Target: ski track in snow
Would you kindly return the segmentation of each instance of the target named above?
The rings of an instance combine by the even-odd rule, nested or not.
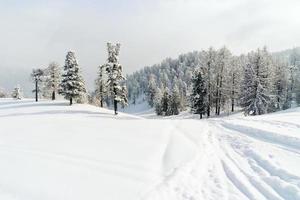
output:
[[[287,169],[281,167],[281,163],[273,161],[273,157],[279,152],[290,156],[296,160],[299,168],[300,163],[300,129],[298,124],[281,122],[277,120],[251,120],[256,123],[248,125],[248,119],[246,118],[241,125],[232,123],[232,120],[220,119],[205,120],[199,121],[190,120],[189,123],[179,120],[173,120],[175,128],[180,131],[197,144],[198,148],[198,157],[181,168],[176,170],[173,175],[169,177],[154,190],[147,200],[172,199],[185,200],[228,199],[239,200],[243,199],[256,200],[264,199],[273,200],[300,200],[300,173],[295,174]],[[268,131],[259,128],[259,123],[265,123],[282,128],[283,133],[273,132],[272,128]],[[284,130],[293,129],[295,133],[299,135],[292,136],[284,134]],[[263,152],[259,151],[264,148]]]
[[[81,131],[88,130],[84,127],[78,127],[70,130],[60,124],[65,130],[58,135],[30,133],[32,138],[28,139],[21,134],[12,131],[12,137],[9,132],[0,134],[0,158],[16,164],[11,167],[15,170],[23,170],[22,166],[15,166],[27,160],[32,161],[37,165],[24,163],[24,172],[34,173],[29,167],[37,168],[52,164],[58,174],[47,175],[45,181],[49,181],[52,192],[47,190],[47,183],[38,184],[42,179],[32,174],[32,180],[23,180],[19,183],[14,183],[18,178],[13,175],[14,171],[0,172],[0,200],[71,199],[99,199],[97,187],[105,187],[108,181],[110,190],[103,199],[110,200],[126,199],[159,200],[300,200],[300,125],[298,121],[300,117],[300,109],[256,117],[232,117],[197,120],[193,119],[147,119],[126,114],[120,114],[119,118],[111,115],[109,111],[100,111],[88,106],[68,107],[64,110],[65,103],[57,103],[54,110],[50,109],[40,110],[39,106],[53,106],[53,103],[33,104],[26,99],[23,103],[7,101],[0,103],[0,124],[3,118],[7,123],[11,119],[25,120],[31,117],[35,120],[40,118],[41,122],[49,116],[54,118],[58,117],[57,122],[67,118],[75,122],[83,121],[82,126],[88,126],[91,131],[82,138]],[[105,120],[107,128],[111,127],[116,118],[120,124],[109,134],[95,132],[95,128],[100,127],[93,124],[87,124],[92,119],[94,124],[100,119]],[[59,186],[53,185],[51,176],[57,176],[65,184],[73,184],[77,190],[67,191],[70,187],[65,186],[60,190]],[[111,152],[111,156],[99,153],[107,150],[105,145],[107,142],[119,149]],[[46,168],[35,175],[40,176],[47,172],[52,172]],[[119,135],[119,130],[124,130],[125,136]],[[68,181],[68,177],[75,181],[84,181],[84,183]],[[70,140],[71,130],[76,130]],[[85,192],[96,192],[87,196]],[[142,142],[135,147],[135,141]],[[50,144],[57,144],[53,150]],[[131,129],[127,127],[126,123],[130,123]],[[24,178],[31,176],[24,174]],[[136,127],[136,123],[142,125]],[[154,136],[153,130],[157,131]],[[136,150],[141,150],[141,154]]]

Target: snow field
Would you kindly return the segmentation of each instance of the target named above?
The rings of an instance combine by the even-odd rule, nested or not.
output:
[[[67,102],[42,102],[36,103],[29,100],[21,101],[9,100],[5,101],[1,100],[0,107],[0,122],[1,126],[0,141],[0,190],[18,199],[26,200],[57,199],[139,199],[174,168],[178,167],[187,160],[194,159],[193,147],[187,139],[179,134],[173,134],[171,125],[164,122],[154,121],[150,123],[137,117],[125,114],[115,116],[111,111],[86,105],[76,105],[69,107]]]
[[[121,113],[116,117],[112,111],[87,105],[81,105],[67,106],[67,101],[54,102],[44,101],[37,103],[27,100],[18,101],[8,99],[0,101],[0,200],[56,200],[97,199],[116,200],[120,199],[165,200],[217,200],[221,199],[240,200],[300,200],[300,109],[298,108],[267,115],[252,117],[246,117],[236,114],[229,117],[206,119],[188,119],[187,113],[181,118],[172,118],[146,119],[142,117]]]

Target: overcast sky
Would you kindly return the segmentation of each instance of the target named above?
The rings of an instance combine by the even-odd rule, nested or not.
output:
[[[176,57],[181,53],[197,50],[205,49],[211,46],[218,48],[224,45],[228,46],[236,55],[266,45],[273,51],[278,51],[300,45],[300,0],[143,0],[37,0],[0,0],[0,70],[9,67],[10,69],[44,67],[51,61],[56,61],[63,65],[66,53],[70,49],[75,51],[83,72],[90,85],[98,65],[103,64],[106,59],[106,41],[121,42],[120,60],[123,65],[125,73],[130,73],[144,66],[155,64],[167,57]]]

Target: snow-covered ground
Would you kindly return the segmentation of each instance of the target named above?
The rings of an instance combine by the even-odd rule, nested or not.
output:
[[[112,111],[87,105],[80,105],[68,106],[68,102],[60,101],[56,102],[44,101],[36,103],[31,100],[25,100],[19,101],[7,99],[0,99],[0,200],[78,200],[86,199],[125,200],[217,200],[224,199],[241,200],[245,199],[256,200],[278,200],[283,199],[300,200],[300,108],[293,109],[268,115],[253,117],[245,117],[239,114],[228,117],[201,120],[195,119],[181,119],[189,117],[165,119],[146,119],[142,117],[126,114],[114,116]]]

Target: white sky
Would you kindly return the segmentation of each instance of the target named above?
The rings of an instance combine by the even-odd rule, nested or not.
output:
[[[300,46],[300,0],[146,0],[68,0],[29,0],[25,1],[17,0],[0,0],[0,59],[0,70],[6,68],[14,69],[23,68],[33,68],[47,66],[50,61],[56,61],[63,65],[66,53],[70,48],[75,51],[78,59],[88,83],[92,85],[98,65],[103,64],[106,59],[106,41],[117,41],[122,44],[120,59],[126,73],[130,73],[146,65],[151,65],[159,62],[166,57],[176,57],[180,54],[195,50],[207,49],[210,45],[218,48],[224,45],[228,46],[234,53],[238,54],[267,45],[271,51],[282,50],[296,46]]]

